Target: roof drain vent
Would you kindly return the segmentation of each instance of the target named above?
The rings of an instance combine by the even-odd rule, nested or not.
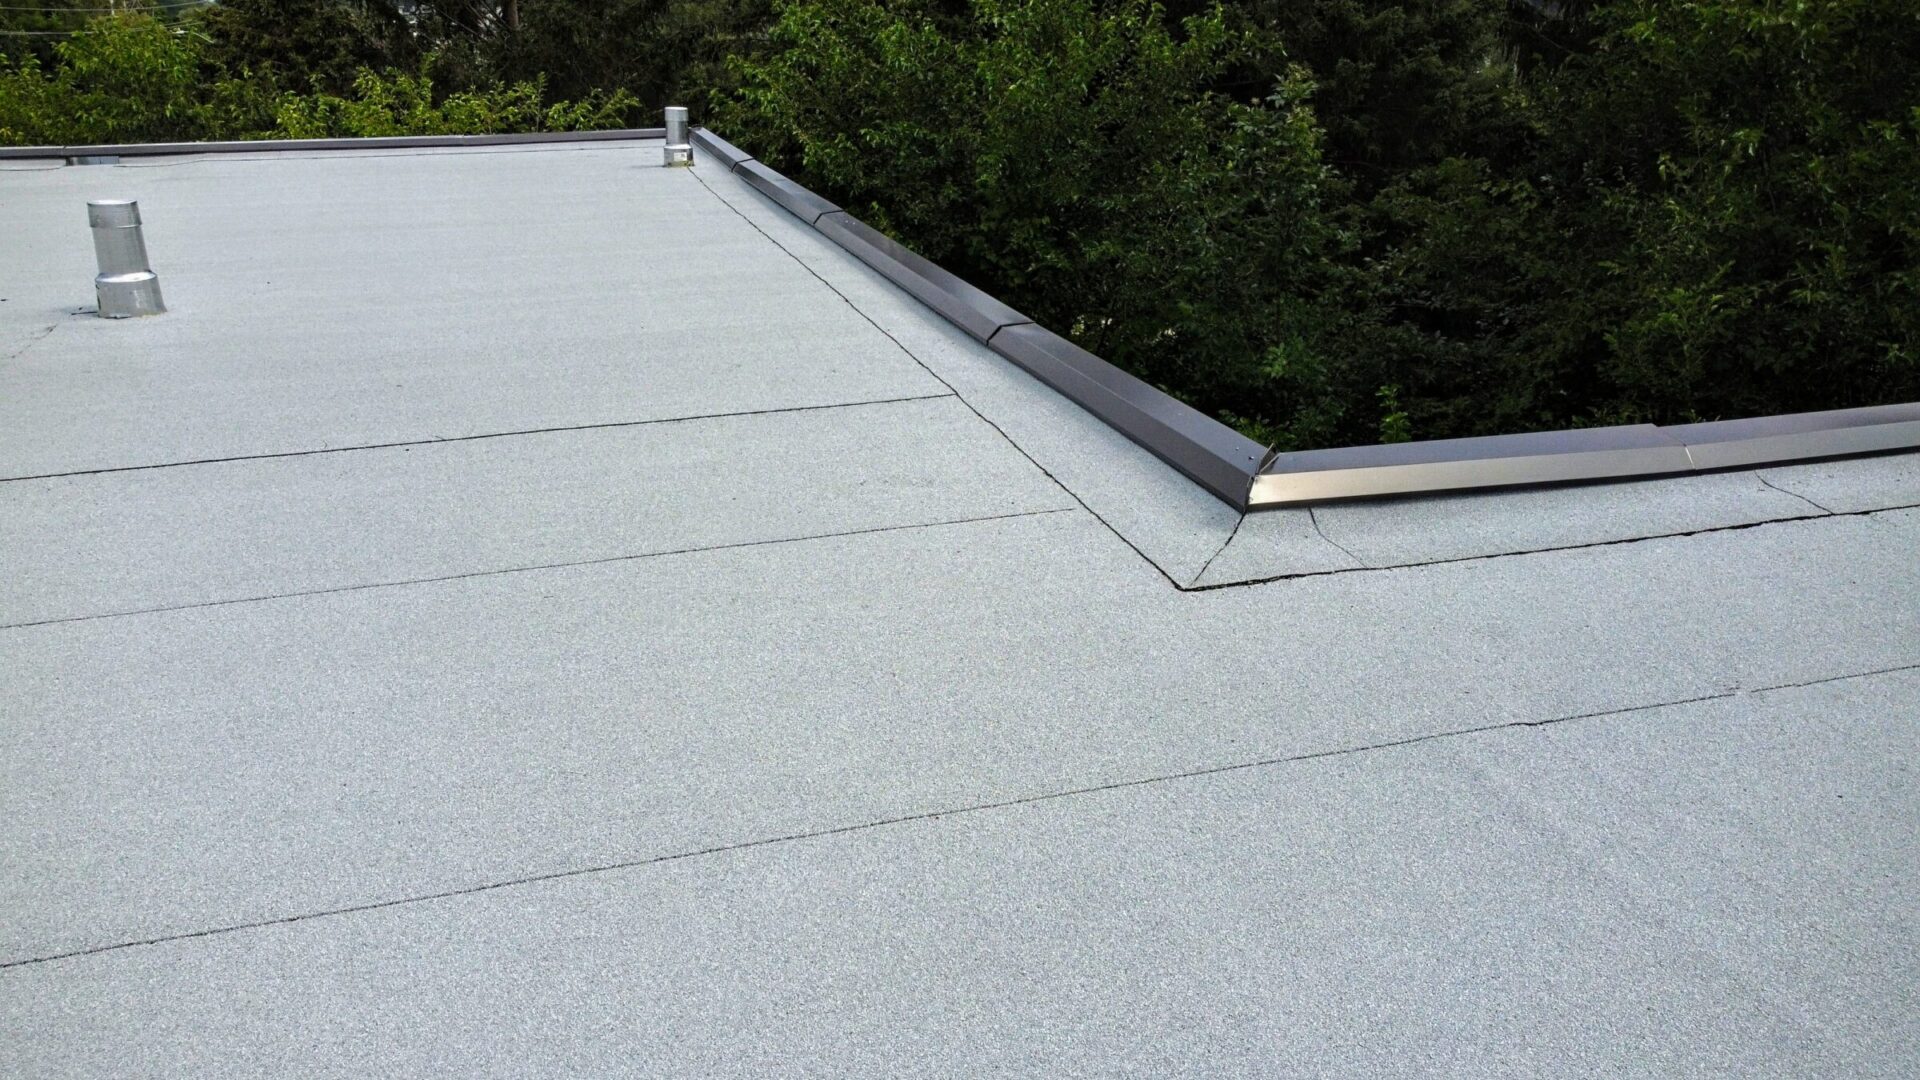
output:
[[[150,269],[137,202],[130,200],[99,200],[88,202],[88,213],[100,272],[95,280],[99,316],[106,318],[123,318],[161,314],[165,311],[156,274]]]
[[[664,111],[665,131],[664,165],[668,167],[679,166],[690,166],[694,163],[689,139],[688,110],[684,107],[665,107]]]

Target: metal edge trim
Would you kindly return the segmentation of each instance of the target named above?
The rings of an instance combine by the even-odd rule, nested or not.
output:
[[[755,158],[704,127],[695,127],[691,137],[695,150],[708,158],[725,163],[730,171],[737,171],[739,166]]]
[[[841,208],[759,161],[751,159],[735,165],[732,171],[785,209],[811,226],[815,226],[821,217],[830,213],[839,212]]]
[[[1651,431],[1670,446],[1570,451],[1544,454],[1501,454],[1498,444],[1583,435],[1583,429],[1398,445],[1394,452],[1406,459],[1390,464],[1361,463],[1378,460],[1381,447],[1353,447],[1279,455],[1253,480],[1249,508],[1284,506],[1335,500],[1578,481],[1648,478],[1920,448],[1920,402],[1684,425],[1614,429],[1624,442],[1636,431]],[[1470,441],[1485,444],[1490,453],[1467,458],[1451,454],[1449,445]],[[1354,464],[1341,464],[1342,456],[1356,459]],[[1288,470],[1289,464],[1314,466]]]
[[[1031,319],[867,225],[843,210],[820,216],[814,228],[980,342],[987,343],[1005,327],[1032,323]]]
[[[1920,421],[1920,403],[1907,403],[1790,414],[1781,414],[1730,420],[1700,422],[1669,426],[1663,429],[1688,445],[1704,445],[1778,436],[1804,434],[1842,428],[1874,426],[1907,421]]]
[[[464,135],[378,137],[307,140],[247,140],[237,141],[20,147],[0,147],[0,159],[96,156],[171,156],[197,154],[452,147],[577,142],[628,141],[664,138],[664,127],[594,131]]]
[[[1276,453],[1262,471],[1277,474],[1350,471],[1355,469],[1423,465],[1464,461],[1533,458],[1604,451],[1680,446],[1681,442],[1652,424],[1643,424],[1382,444],[1374,444]]]
[[[1239,511],[1246,510],[1255,471],[1268,454],[1268,448],[1039,326],[1013,309],[874,229],[758,160],[745,156],[731,168],[737,175],[832,242],[962,330],[1155,455]],[[1020,317],[1020,322],[1001,323],[981,301]],[[934,296],[950,298],[952,303],[934,303]],[[972,326],[967,322],[976,314],[983,318]]]
[[[1774,464],[1889,451],[1920,448],[1920,419],[1865,425],[1856,425],[1740,439],[1686,444],[1696,466],[1700,471]]]
[[[1026,323],[1004,327],[987,343],[990,349],[1034,376],[1237,509],[1246,510],[1256,468],[1266,455],[1266,447],[1036,324]]]
[[[1472,458],[1296,472],[1267,472],[1254,477],[1249,499],[1249,508],[1276,507],[1349,499],[1585,481],[1686,474],[1695,470],[1684,446],[1668,445],[1521,456]]]

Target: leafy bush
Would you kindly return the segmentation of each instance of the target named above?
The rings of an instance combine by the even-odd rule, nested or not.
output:
[[[267,75],[288,86],[346,94],[361,70],[417,69],[424,56],[408,22],[393,5],[363,0],[225,0],[195,12],[191,30],[203,39],[202,60],[214,71],[243,71]]]
[[[1037,319],[1205,407],[1251,415],[1250,403],[1282,402],[1280,425],[1304,440],[1327,428],[1323,314],[1310,299],[1342,239],[1321,208],[1328,179],[1302,75],[1288,72],[1260,100],[1235,100],[1214,86],[1253,58],[1259,47],[1217,8],[1173,24],[1147,0],[976,0],[970,18],[942,20],[934,10],[862,0],[800,0],[783,7],[766,61],[741,63],[742,88],[719,120],[766,158],[794,167],[878,227],[901,235],[925,254],[1015,300]]]
[[[841,198],[851,209],[1124,366],[1280,447],[1757,414],[1920,398],[1919,207],[1920,25],[1908,1],[1615,0],[1498,6],[1459,0],[1260,0],[1174,20],[1140,0],[978,0],[963,14],[930,0],[789,0],[765,56],[740,63],[741,85],[720,118],[748,146]]]
[[[199,137],[206,128],[199,63],[192,41],[148,15],[130,15],[93,20],[86,32],[76,33],[53,46],[57,64],[48,71],[33,56],[0,71],[0,143],[31,144],[175,140]]]
[[[583,130],[622,127],[632,119],[638,101],[626,91],[593,92],[576,101],[547,104],[540,80],[437,94],[424,65],[420,73],[360,71],[345,96],[317,90],[304,94],[287,91],[270,72],[231,75],[219,69],[209,76],[202,35],[144,14],[103,17],[54,46],[55,65],[49,70],[31,56],[14,65],[0,64],[0,144],[41,145],[218,139],[340,137]]]
[[[356,79],[351,96],[339,97],[323,93],[283,96],[276,113],[276,137],[292,138],[357,137],[590,130],[622,127],[639,103],[626,91],[596,92],[581,101],[543,105],[543,84],[530,82],[458,92],[436,101],[431,80],[426,74],[411,75],[393,70],[383,75],[363,70]]]
[[[1920,397],[1920,69],[1920,16],[1907,0],[1828,0],[1787,5],[1746,0],[1683,4],[1622,0],[1594,11],[1595,48],[1560,72],[1549,88],[1556,167],[1580,187],[1561,217],[1582,243],[1580,260],[1600,301],[1589,316],[1605,337],[1597,371],[1612,418],[1660,420],[1861,404]]]

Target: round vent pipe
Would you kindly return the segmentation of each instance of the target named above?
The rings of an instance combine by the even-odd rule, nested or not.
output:
[[[664,111],[665,133],[664,165],[669,167],[676,166],[689,166],[693,164],[692,150],[689,138],[688,111],[685,107],[666,107]]]
[[[157,275],[150,269],[137,202],[130,200],[98,200],[88,202],[88,213],[99,269],[95,282],[99,315],[108,319],[155,315],[165,312]]]

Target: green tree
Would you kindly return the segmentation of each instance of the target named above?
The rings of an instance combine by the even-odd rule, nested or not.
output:
[[[1319,206],[1327,178],[1304,78],[1287,76],[1256,101],[1237,100],[1212,89],[1256,46],[1216,9],[1174,24],[1145,0],[976,0],[967,19],[934,8],[870,0],[798,0],[783,8],[767,59],[740,62],[743,89],[724,105],[720,122],[764,157],[798,169],[867,220],[1020,304],[1041,322],[1202,404],[1300,440],[1320,435],[1327,425],[1322,315],[1308,297],[1338,239]]]
[[[103,13],[146,14],[171,22],[180,16],[201,9],[209,0],[25,0],[0,5],[0,57],[10,57],[17,63],[31,58],[44,67],[50,67],[55,61],[54,45],[78,33],[88,32],[90,20]]]
[[[1645,0],[1617,0],[1589,12],[1595,47],[1558,71],[1546,89],[1551,127],[1543,163],[1571,188],[1557,221],[1581,242],[1573,278],[1601,299],[1582,315],[1603,329],[1606,349],[1596,365],[1609,418],[1658,420],[1844,406],[1920,396],[1920,79],[1920,16],[1907,0],[1814,0],[1789,5],[1753,0],[1668,4]]]
[[[1348,177],[1363,198],[1395,181],[1404,171],[1450,158],[1503,153],[1524,130],[1524,117],[1514,108],[1517,70],[1509,57],[1512,13],[1505,4],[1470,0],[1253,0],[1243,16],[1272,41],[1272,53],[1311,72],[1315,83],[1314,108],[1324,129],[1328,160]],[[1276,72],[1252,72],[1256,79]]]
[[[197,12],[196,27],[207,39],[201,56],[213,72],[252,72],[270,74],[289,87],[339,93],[350,89],[361,69],[415,68],[423,56],[410,26],[393,5],[375,0],[226,0]]]
[[[203,137],[207,122],[201,106],[201,70],[193,40],[149,14],[101,17],[53,45],[54,65],[49,71],[33,56],[0,73],[0,142],[40,144],[160,141]]]
[[[545,104],[544,88],[539,81],[484,87],[436,97],[430,76],[391,71],[383,75],[363,69],[348,96],[321,94],[283,96],[276,113],[276,136],[290,138],[367,137],[608,129],[626,126],[638,102],[623,91],[591,93],[579,101]]]
[[[0,64],[0,144],[70,144],[277,137],[333,137],[575,130],[626,126],[635,120],[636,100],[624,91],[594,92],[572,101],[550,102],[540,81],[485,85],[439,94],[427,72],[359,70],[344,94],[287,91],[267,68],[230,76],[206,60],[207,38],[141,13],[95,18],[86,29],[56,43],[51,67],[31,57],[12,66]]]
[[[1326,159],[1333,173],[1328,208],[1348,242],[1318,301],[1342,329],[1325,350],[1341,357],[1330,370],[1328,411],[1340,421],[1315,441],[1354,442],[1552,426],[1556,420],[1538,407],[1536,363],[1527,358],[1534,294],[1522,286],[1535,253],[1530,234],[1538,205],[1525,164],[1536,154],[1533,110],[1512,43],[1521,7],[1482,0],[1254,0],[1244,15],[1268,43],[1262,55],[1280,56],[1312,73],[1314,111],[1325,132]]]
[[[526,0],[517,5],[513,24],[501,17],[488,22],[486,32],[466,39],[476,70],[507,79],[546,78],[556,95],[578,97],[595,89],[622,88],[634,94],[651,109],[674,103],[701,109],[712,92],[732,86],[727,59],[756,52],[772,19],[770,0]]]

